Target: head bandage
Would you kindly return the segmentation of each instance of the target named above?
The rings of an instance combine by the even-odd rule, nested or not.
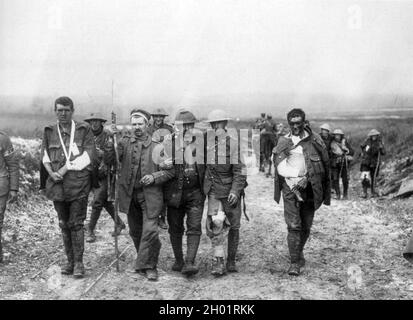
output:
[[[141,112],[137,112],[139,111],[132,113],[130,117],[131,119],[136,118],[140,118],[140,117],[144,118],[145,122],[148,123],[149,121],[149,120],[145,114]]]

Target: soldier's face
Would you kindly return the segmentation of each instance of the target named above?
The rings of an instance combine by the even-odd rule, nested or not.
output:
[[[335,141],[337,142],[341,142],[342,138],[343,137],[339,134],[335,134],[334,137]]]
[[[378,136],[376,135],[372,136],[371,137],[372,141],[374,141],[378,140]]]
[[[164,116],[156,115],[154,117],[153,115],[154,123],[154,124],[158,126],[163,124],[165,116],[164,118]]]
[[[55,112],[59,123],[65,124],[70,123],[72,119],[73,111],[70,106],[65,106],[57,103]]]
[[[220,130],[224,130],[227,124],[227,121],[220,121],[216,122],[211,122],[211,126],[215,131]]]
[[[291,132],[293,135],[297,136],[301,135],[304,129],[304,125],[305,123],[302,118],[303,117],[294,117],[290,119],[289,120],[289,124]]]
[[[320,133],[323,138],[327,138],[329,135],[329,131],[324,129],[321,129],[321,133]]]
[[[134,130],[134,132],[136,136],[140,136],[144,135],[147,131],[147,123],[143,117],[140,117],[136,118],[132,118],[131,120],[131,124]]]
[[[183,124],[183,128],[184,132],[185,132],[194,128],[194,123],[186,123],[188,124]]]
[[[95,119],[97,120],[92,120],[91,119],[90,124],[92,131],[99,131],[103,126],[103,122],[100,120],[99,120]]]

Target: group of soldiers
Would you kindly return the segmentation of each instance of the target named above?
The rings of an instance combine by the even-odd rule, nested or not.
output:
[[[204,131],[201,136],[195,134],[197,119],[191,111],[182,109],[177,113],[173,128],[164,122],[167,113],[161,108],[151,112],[136,107],[130,113],[130,130],[121,130],[113,123],[110,131],[105,128],[106,117],[94,113],[83,122],[73,121],[74,105],[70,97],[61,97],[55,100],[54,109],[57,122],[45,127],[41,152],[40,188],[53,203],[58,216],[67,262],[62,268],[62,274],[82,278],[85,273],[83,258],[85,242],[84,223],[86,219],[89,193],[93,190],[92,210],[87,228],[86,242],[96,242],[95,228],[101,212],[104,207],[115,222],[114,236],[119,235],[126,226],[117,214],[118,210],[127,214],[129,233],[137,253],[134,270],[153,281],[158,279],[157,265],[161,246],[159,228],[165,228],[167,217],[169,237],[175,259],[171,269],[189,276],[199,272],[195,261],[200,242],[204,205],[207,198],[206,234],[211,240],[213,255],[212,275],[218,276],[237,271],[236,260],[240,235],[240,225],[247,178],[246,166],[239,148],[232,148],[235,137],[229,135],[227,125],[230,119],[223,110],[212,110],[205,121],[210,124],[209,132],[213,132],[212,141]],[[331,134],[329,125],[322,125],[320,135],[312,131],[303,109],[292,109],[287,115],[289,132],[284,135],[269,115],[262,114],[262,121],[255,125],[261,130],[266,153],[270,147],[270,163],[274,163],[274,199],[278,204],[282,194],[288,234],[287,238],[290,260],[288,274],[298,276],[305,263],[303,250],[310,233],[315,211],[323,204],[330,205],[332,181],[338,199],[341,195],[337,179],[342,178],[344,187],[343,198],[348,196],[348,165],[354,152],[341,130],[337,129]],[[16,200],[18,188],[18,159],[9,138],[0,133],[0,233],[7,199]],[[361,147],[364,153],[361,169],[372,185],[377,173],[376,163],[371,159],[385,153],[379,132],[373,129]],[[183,238],[186,233],[186,256],[183,251]],[[199,138],[204,141],[203,148],[199,148]],[[367,193],[366,185],[363,181],[363,190]]]

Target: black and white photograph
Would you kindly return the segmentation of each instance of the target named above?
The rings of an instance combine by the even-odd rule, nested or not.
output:
[[[257,316],[261,302],[280,300],[413,300],[413,1],[409,0],[117,0],[0,0],[0,300],[151,300],[147,305],[159,317]]]

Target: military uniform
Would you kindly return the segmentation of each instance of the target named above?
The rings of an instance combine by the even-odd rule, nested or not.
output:
[[[66,274],[74,273],[79,276],[84,273],[83,261],[84,245],[84,232],[83,227],[87,212],[88,197],[91,187],[91,182],[92,164],[95,160],[95,151],[94,138],[90,126],[86,123],[73,121],[71,126],[75,125],[74,132],[74,143],[78,152],[70,154],[70,162],[86,153],[91,163],[82,170],[70,170],[63,176],[63,180],[55,182],[47,173],[43,166],[43,163],[50,163],[52,171],[56,172],[67,164],[67,160],[58,133],[58,125],[59,125],[64,145],[67,151],[70,149],[70,132],[65,131],[63,127],[59,124],[50,125],[45,127],[42,145],[42,154],[43,158],[40,181],[41,180],[40,189],[44,189],[49,200],[52,200],[58,215],[59,223],[62,233],[65,250],[68,261],[67,265],[62,272]]]
[[[246,166],[242,161],[238,150],[234,150],[230,148],[232,143],[238,143],[232,138],[228,136],[221,142],[226,144],[224,149],[220,147],[218,140],[219,137],[215,137],[215,144],[207,139],[206,161],[206,167],[204,185],[204,193],[208,198],[208,214],[206,224],[207,235],[211,240],[215,258],[213,270],[213,274],[220,275],[224,273],[222,266],[225,255],[224,248],[224,244],[226,236],[226,232],[228,228],[227,271],[236,271],[235,266],[235,262],[239,239],[239,234],[241,215],[241,198],[247,185]],[[238,200],[235,206],[231,206],[228,201],[228,197],[230,193],[235,194]],[[225,152],[221,153],[221,148]],[[225,217],[221,216],[224,212]]]
[[[89,234],[88,241],[93,243],[94,239],[94,230],[103,208],[104,207],[114,221],[115,221],[115,210],[113,202],[108,199],[108,165],[105,164],[103,160],[103,154],[107,148],[108,143],[112,143],[113,137],[111,132],[102,128],[102,131],[96,135],[94,134],[95,145],[98,151],[96,165],[99,187],[93,190],[94,194],[90,219],[88,227]],[[125,225],[118,215],[116,223],[117,227],[116,232],[120,232],[120,230],[125,228]]]
[[[149,127],[148,131],[151,136],[153,141],[162,143],[164,140],[165,136],[170,134],[174,132],[173,127],[163,122],[159,127],[155,124]],[[168,228],[167,227],[165,223],[167,207],[166,204],[165,204],[160,213],[159,222],[160,227],[164,229]],[[163,113],[160,114],[166,116],[166,113],[162,114]]]
[[[10,191],[18,191],[19,185],[19,161],[17,152],[14,149],[9,137],[5,133],[0,131],[0,262],[2,262],[3,255],[2,252],[2,244],[1,240],[3,223],[4,221],[4,215],[6,208],[8,197]]]
[[[343,198],[346,199],[348,195],[350,163],[354,153],[353,149],[347,140],[343,137],[342,141],[338,144],[334,139],[330,144],[330,149],[331,161],[330,159],[331,169],[332,187],[334,188],[337,198],[340,199],[341,192],[340,189],[340,178],[342,179],[343,187]],[[344,145],[342,144],[344,139]]]
[[[372,196],[376,194],[374,186],[376,177],[378,176],[380,168],[379,156],[385,155],[386,151],[382,142],[380,138],[374,141],[373,141],[371,137],[374,134],[379,136],[379,132],[375,130],[371,130],[367,139],[361,144],[362,154],[362,160],[360,166],[360,172],[369,172],[370,180],[367,182],[364,178],[362,182],[363,192],[363,196],[367,198],[367,190],[370,185]]]
[[[153,150],[162,147],[161,144],[152,141],[150,135],[140,138],[128,135],[123,137],[119,142],[118,147],[119,160],[121,164],[121,170],[118,184],[119,210],[127,214],[129,229],[129,233],[133,241],[137,254],[135,266],[136,271],[156,270],[161,244],[159,239],[158,222],[158,217],[163,207],[163,194],[162,185],[168,180],[173,177],[173,170],[160,170],[158,165],[152,157],[153,154],[160,154],[161,149]],[[146,186],[141,185],[140,180],[147,175],[152,175],[154,178],[154,183],[150,185]],[[105,154],[105,163],[112,163],[114,158],[114,150]]]
[[[329,205],[331,196],[329,159],[326,147],[318,134],[313,133],[308,126],[304,131],[306,136],[295,145],[294,145],[291,134],[279,138],[277,145],[274,149],[274,166],[275,170],[274,185],[274,200],[279,203],[282,190],[284,207],[284,214],[288,232],[287,240],[290,255],[291,265],[295,267],[299,266],[303,266],[305,262],[303,252],[305,244],[309,236],[315,211],[323,204]],[[297,145],[302,147],[302,153],[304,157],[306,170],[306,176],[308,181],[307,186],[302,193],[303,202],[299,202],[289,186],[286,182],[285,178],[278,174],[278,165],[289,156],[290,150],[296,147]]]
[[[268,159],[271,163],[271,160],[272,151],[277,142],[277,126],[275,122],[270,118],[264,121],[261,132],[260,137],[260,150],[261,164],[263,167],[265,159]],[[270,162],[269,166],[269,170],[267,176],[271,174],[271,164]]]
[[[175,263],[172,270],[181,271],[185,274],[189,275],[199,272],[194,263],[202,232],[201,225],[204,206],[205,196],[203,192],[203,185],[205,168],[204,164],[193,163],[189,164],[183,156],[183,164],[174,164],[175,174],[174,178],[165,184],[165,199],[167,206],[167,214],[170,238],[175,257]],[[186,215],[187,254],[184,264],[182,248],[182,238],[185,230],[184,225],[184,219]],[[192,142],[175,151],[183,153],[186,151],[192,152],[191,146]],[[176,142],[173,146],[177,147]]]

